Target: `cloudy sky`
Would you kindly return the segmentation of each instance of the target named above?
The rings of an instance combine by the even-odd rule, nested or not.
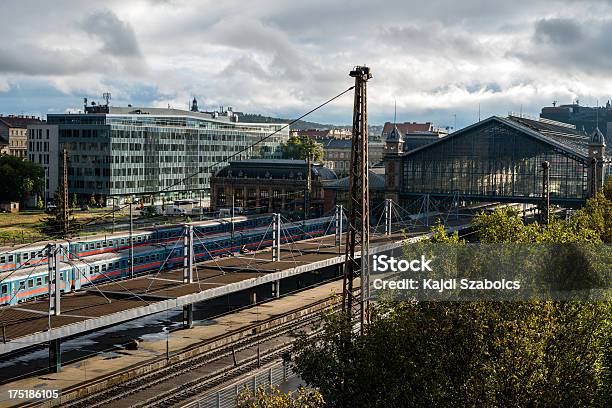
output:
[[[464,126],[477,120],[479,103],[483,117],[517,111],[534,114],[554,100],[567,104],[576,99],[588,106],[612,98],[612,0],[431,0],[427,1],[397,0],[375,1],[349,0],[242,0],[187,0],[55,1],[1,0],[0,5],[0,112],[42,115],[80,107],[83,96],[100,100],[103,92],[112,92],[112,104],[184,107],[196,95],[202,109],[233,105],[234,110],[293,118],[353,85],[347,73],[356,64],[369,64],[374,76],[368,87],[370,124],[378,124],[393,118],[393,107],[396,100],[398,121],[430,120],[441,126],[452,125]],[[309,119],[326,123],[347,124],[351,122],[352,97],[347,95],[313,115]]]

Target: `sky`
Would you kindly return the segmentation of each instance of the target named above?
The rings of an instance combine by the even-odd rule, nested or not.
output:
[[[612,95],[612,0],[430,0],[342,1],[330,0],[257,0],[241,1],[171,0],[69,1],[1,0],[0,5],[0,113],[43,115],[82,108],[82,97],[100,101],[104,92],[112,93],[111,105],[151,106],[185,108],[195,95],[202,111],[231,106],[236,111],[291,118],[295,118],[353,85],[348,73],[354,65],[369,65],[374,76],[368,83],[369,124],[380,124],[394,119],[394,105],[397,104],[397,121],[430,121],[439,126],[467,126],[482,117],[519,112],[534,115],[553,102],[570,103],[578,99],[582,105],[604,104]],[[351,124],[353,99],[350,92],[306,118],[322,123]]]

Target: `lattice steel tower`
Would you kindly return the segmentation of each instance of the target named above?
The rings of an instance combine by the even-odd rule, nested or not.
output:
[[[367,318],[368,308],[367,302],[369,297],[368,266],[369,232],[368,164],[368,136],[367,113],[367,81],[372,77],[369,67],[363,66],[357,66],[350,72],[350,76],[355,78],[355,88],[352,139],[352,147],[349,178],[349,193],[347,221],[347,225],[343,287],[343,309],[352,319],[354,297],[353,292],[353,283],[355,278],[359,276],[361,271],[361,299],[360,320],[362,325]],[[361,267],[355,256],[357,246],[361,246]]]

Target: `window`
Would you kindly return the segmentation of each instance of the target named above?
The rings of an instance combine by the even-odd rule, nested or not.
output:
[[[25,289],[25,281],[20,281],[19,284],[19,290],[21,290]]]
[[[38,277],[37,279],[36,277],[36,286],[41,286],[42,284],[42,277]]]
[[[8,286],[7,284],[3,284],[1,287],[1,293],[3,294],[7,294],[8,292]]]

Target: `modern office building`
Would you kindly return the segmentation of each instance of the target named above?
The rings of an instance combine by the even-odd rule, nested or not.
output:
[[[608,146],[612,145],[612,135],[608,131],[612,124],[612,104],[609,100],[604,106],[597,106],[593,107],[580,105],[578,101],[571,104],[558,105],[554,102],[553,106],[543,107],[539,116],[543,118],[558,121],[574,125],[577,130],[590,134],[598,127],[603,134]]]
[[[30,125],[43,123],[39,118],[33,116],[13,115],[4,116],[0,115],[0,153],[3,153],[22,158],[27,158],[27,127]]]
[[[139,197],[145,202],[183,198],[195,198],[209,194],[209,184],[211,175],[230,160],[253,158],[281,158],[280,143],[288,139],[288,129],[281,129],[283,124],[261,123],[239,123],[236,116],[229,110],[221,112],[200,112],[167,108],[92,106],[85,105],[85,113],[67,114],[48,114],[47,123],[58,127],[59,141],[59,156],[65,148],[68,155],[68,187],[70,196],[75,193],[80,201],[88,201],[93,195],[97,201],[107,201],[110,197],[121,203],[128,197]],[[63,174],[62,159],[59,163],[59,174]],[[262,139],[257,145],[249,147]]]
[[[52,201],[55,193],[59,185],[59,133],[57,125],[50,125],[44,123],[40,124],[27,125],[27,156],[30,161],[43,167],[45,171],[45,186],[44,197],[45,203]]]

